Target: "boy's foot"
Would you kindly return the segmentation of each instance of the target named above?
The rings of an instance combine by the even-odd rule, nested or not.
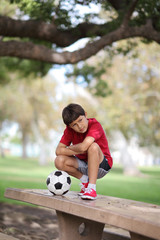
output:
[[[89,183],[88,182],[86,183],[80,183],[81,189],[81,191],[77,194],[80,196],[82,196],[85,192],[86,187],[87,188]]]
[[[91,188],[87,188],[85,191],[85,193],[80,197],[85,200],[85,199],[94,200],[97,198],[97,195],[95,190]]]

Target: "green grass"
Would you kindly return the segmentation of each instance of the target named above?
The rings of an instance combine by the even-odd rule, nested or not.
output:
[[[99,194],[117,197],[129,199],[151,203],[160,205],[160,166],[152,167],[145,167],[140,169],[143,174],[143,177],[130,177],[122,175],[122,168],[115,165],[108,175],[101,179],[97,181],[97,193]],[[54,165],[51,161],[47,166],[39,166],[37,160],[31,159],[24,159],[12,157],[8,157],[4,158],[0,158],[0,202],[17,203],[21,203],[16,201],[4,198],[4,193],[6,188],[10,187],[15,188],[29,188],[33,189],[35,188],[46,189],[46,179],[50,172],[54,171]],[[72,179],[72,183],[71,190],[75,191],[79,191],[79,181],[73,178]]]

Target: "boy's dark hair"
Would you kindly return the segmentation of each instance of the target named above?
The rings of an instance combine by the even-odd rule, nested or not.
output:
[[[70,104],[64,108],[62,112],[62,116],[64,123],[68,126],[74,121],[81,115],[85,115],[85,112],[83,108],[78,104],[70,103],[72,104]]]

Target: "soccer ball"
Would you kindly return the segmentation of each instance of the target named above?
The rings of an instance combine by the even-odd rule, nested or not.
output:
[[[46,182],[48,189],[52,194],[57,195],[62,195],[66,194],[69,190],[71,185],[71,179],[69,175],[65,171],[61,171],[57,170],[59,171],[55,171],[49,174],[49,176],[47,178]]]

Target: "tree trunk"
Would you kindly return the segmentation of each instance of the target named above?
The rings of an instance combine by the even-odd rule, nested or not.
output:
[[[27,135],[25,131],[26,130],[22,130],[22,158],[28,158],[27,151],[27,146],[28,140]]]
[[[3,159],[5,156],[4,150],[1,143],[1,139],[0,141],[0,155]]]
[[[32,121],[32,130],[34,135],[36,139],[37,144],[38,143],[40,151],[39,154],[39,164],[42,165],[46,165],[47,161],[46,150],[45,146],[45,142],[43,138],[35,121]]]
[[[122,163],[123,168],[123,172],[125,175],[136,176],[140,174],[140,172],[138,168],[137,167],[136,163],[134,159],[134,156],[131,155],[129,151],[129,144],[123,134],[119,131],[116,131],[112,133],[112,139],[113,143],[112,144],[114,148],[120,152],[120,160],[119,158],[121,165]]]
[[[1,137],[2,123],[0,121],[0,155],[3,159],[5,156],[4,149],[3,149]]]
[[[121,162],[123,166],[123,173],[126,175],[132,176],[136,176],[140,174],[140,171],[139,171],[133,158],[133,156],[131,156],[128,150],[128,145],[127,142],[123,149],[121,149]]]

